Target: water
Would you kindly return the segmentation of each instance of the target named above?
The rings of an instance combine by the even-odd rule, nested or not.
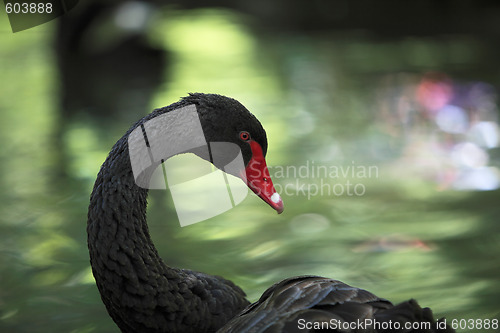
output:
[[[259,118],[268,132],[269,146],[267,160],[274,181],[285,203],[285,211],[280,216],[254,195],[223,215],[181,229],[168,192],[151,192],[149,216],[151,234],[165,261],[172,265],[224,276],[241,286],[254,301],[269,285],[285,277],[304,274],[325,275],[371,291],[394,302],[414,298],[448,320],[500,318],[499,209],[498,173],[497,84],[484,74],[481,56],[468,53],[471,36],[452,36],[442,45],[432,37],[383,42],[347,34],[256,36],[247,31],[234,14],[217,11],[198,11],[188,14],[177,12],[168,20],[160,20],[153,34],[160,46],[169,48],[175,60],[151,103],[152,108],[169,104],[191,91],[216,92],[237,98]],[[53,52],[49,42],[55,26],[47,24],[18,35],[2,34],[3,44],[1,70],[4,83],[0,106],[3,118],[0,129],[3,146],[0,157],[1,175],[0,265],[2,286],[0,294],[0,328],[13,332],[90,332],[117,331],[102,305],[89,268],[85,229],[87,200],[95,175],[110,146],[130,125],[128,120],[104,127],[85,117],[62,120],[58,110],[58,83]]]

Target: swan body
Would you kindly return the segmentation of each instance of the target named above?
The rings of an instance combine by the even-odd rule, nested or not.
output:
[[[111,317],[123,333],[192,332],[312,332],[317,329],[310,324],[336,320],[350,322],[360,319],[375,319],[381,322],[392,320],[400,322],[429,322],[432,327],[428,330],[408,330],[403,332],[453,332],[446,327],[439,329],[440,322],[434,321],[430,309],[421,309],[413,299],[394,307],[389,301],[379,298],[367,291],[352,287],[335,280],[314,276],[294,277],[276,284],[268,289],[257,302],[250,304],[242,290],[231,282],[221,277],[168,266],[160,257],[149,235],[146,214],[148,188],[137,185],[138,178],[133,169],[129,149],[129,136],[140,127],[144,129],[149,121],[184,107],[194,105],[207,143],[216,142],[227,142],[238,147],[243,159],[243,169],[230,172],[239,177],[260,197],[280,214],[283,210],[283,203],[274,188],[265,163],[267,148],[266,134],[259,121],[238,101],[221,95],[196,93],[190,95],[171,105],[154,111],[140,120],[114,145],[99,172],[91,195],[88,216],[87,232],[91,266],[102,299]],[[232,156],[220,159],[193,148],[190,152],[210,161],[222,171]],[[369,327],[367,330],[339,330],[343,332],[379,332]],[[166,134],[167,141],[177,139]],[[171,156],[162,156],[161,161]],[[304,322],[303,329],[298,326]]]
[[[415,300],[406,301],[395,306],[387,300],[380,298],[365,290],[350,286],[340,281],[318,276],[299,276],[286,279],[274,285],[265,291],[259,300],[249,306],[218,331],[218,333],[255,333],[259,332],[272,333],[284,332],[289,333],[314,332],[416,332],[422,333],[443,332],[454,332],[443,319],[435,321],[432,312],[429,308],[421,308]]]

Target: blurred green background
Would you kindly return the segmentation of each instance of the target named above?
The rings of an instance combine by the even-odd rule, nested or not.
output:
[[[305,274],[325,275],[368,290],[395,303],[414,297],[437,314],[451,319],[500,319],[500,242],[498,94],[500,87],[499,7],[480,0],[470,9],[464,6],[434,8],[429,1],[415,8],[369,8],[362,1],[350,8],[346,1],[333,2],[315,10],[278,7],[258,2],[248,9],[240,2],[199,9],[193,0],[191,6],[130,2],[83,3],[62,18],[13,35],[6,15],[0,15],[0,112],[0,332],[118,332],[102,304],[90,270],[86,240],[86,210],[94,179],[112,144],[138,119],[155,108],[167,105],[190,92],[213,92],[236,98],[260,119],[268,134],[267,160],[273,180],[285,203],[285,212],[279,216],[253,194],[232,210],[204,222],[180,228],[168,191],[151,191],[148,217],[151,234],[165,261],[171,265],[224,276],[242,287],[253,302],[270,284],[289,276]]]

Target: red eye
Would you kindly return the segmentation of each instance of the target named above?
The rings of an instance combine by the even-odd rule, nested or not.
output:
[[[250,138],[250,134],[248,132],[244,131],[243,131],[241,132],[240,133],[240,139],[244,141],[248,141]]]

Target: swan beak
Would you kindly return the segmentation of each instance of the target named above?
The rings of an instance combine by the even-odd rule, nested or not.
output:
[[[272,182],[262,150],[261,146],[256,141],[250,140],[249,142],[252,152],[252,157],[241,176],[243,180],[252,191],[280,214],[282,213],[284,209],[283,202],[280,196],[276,191]]]

